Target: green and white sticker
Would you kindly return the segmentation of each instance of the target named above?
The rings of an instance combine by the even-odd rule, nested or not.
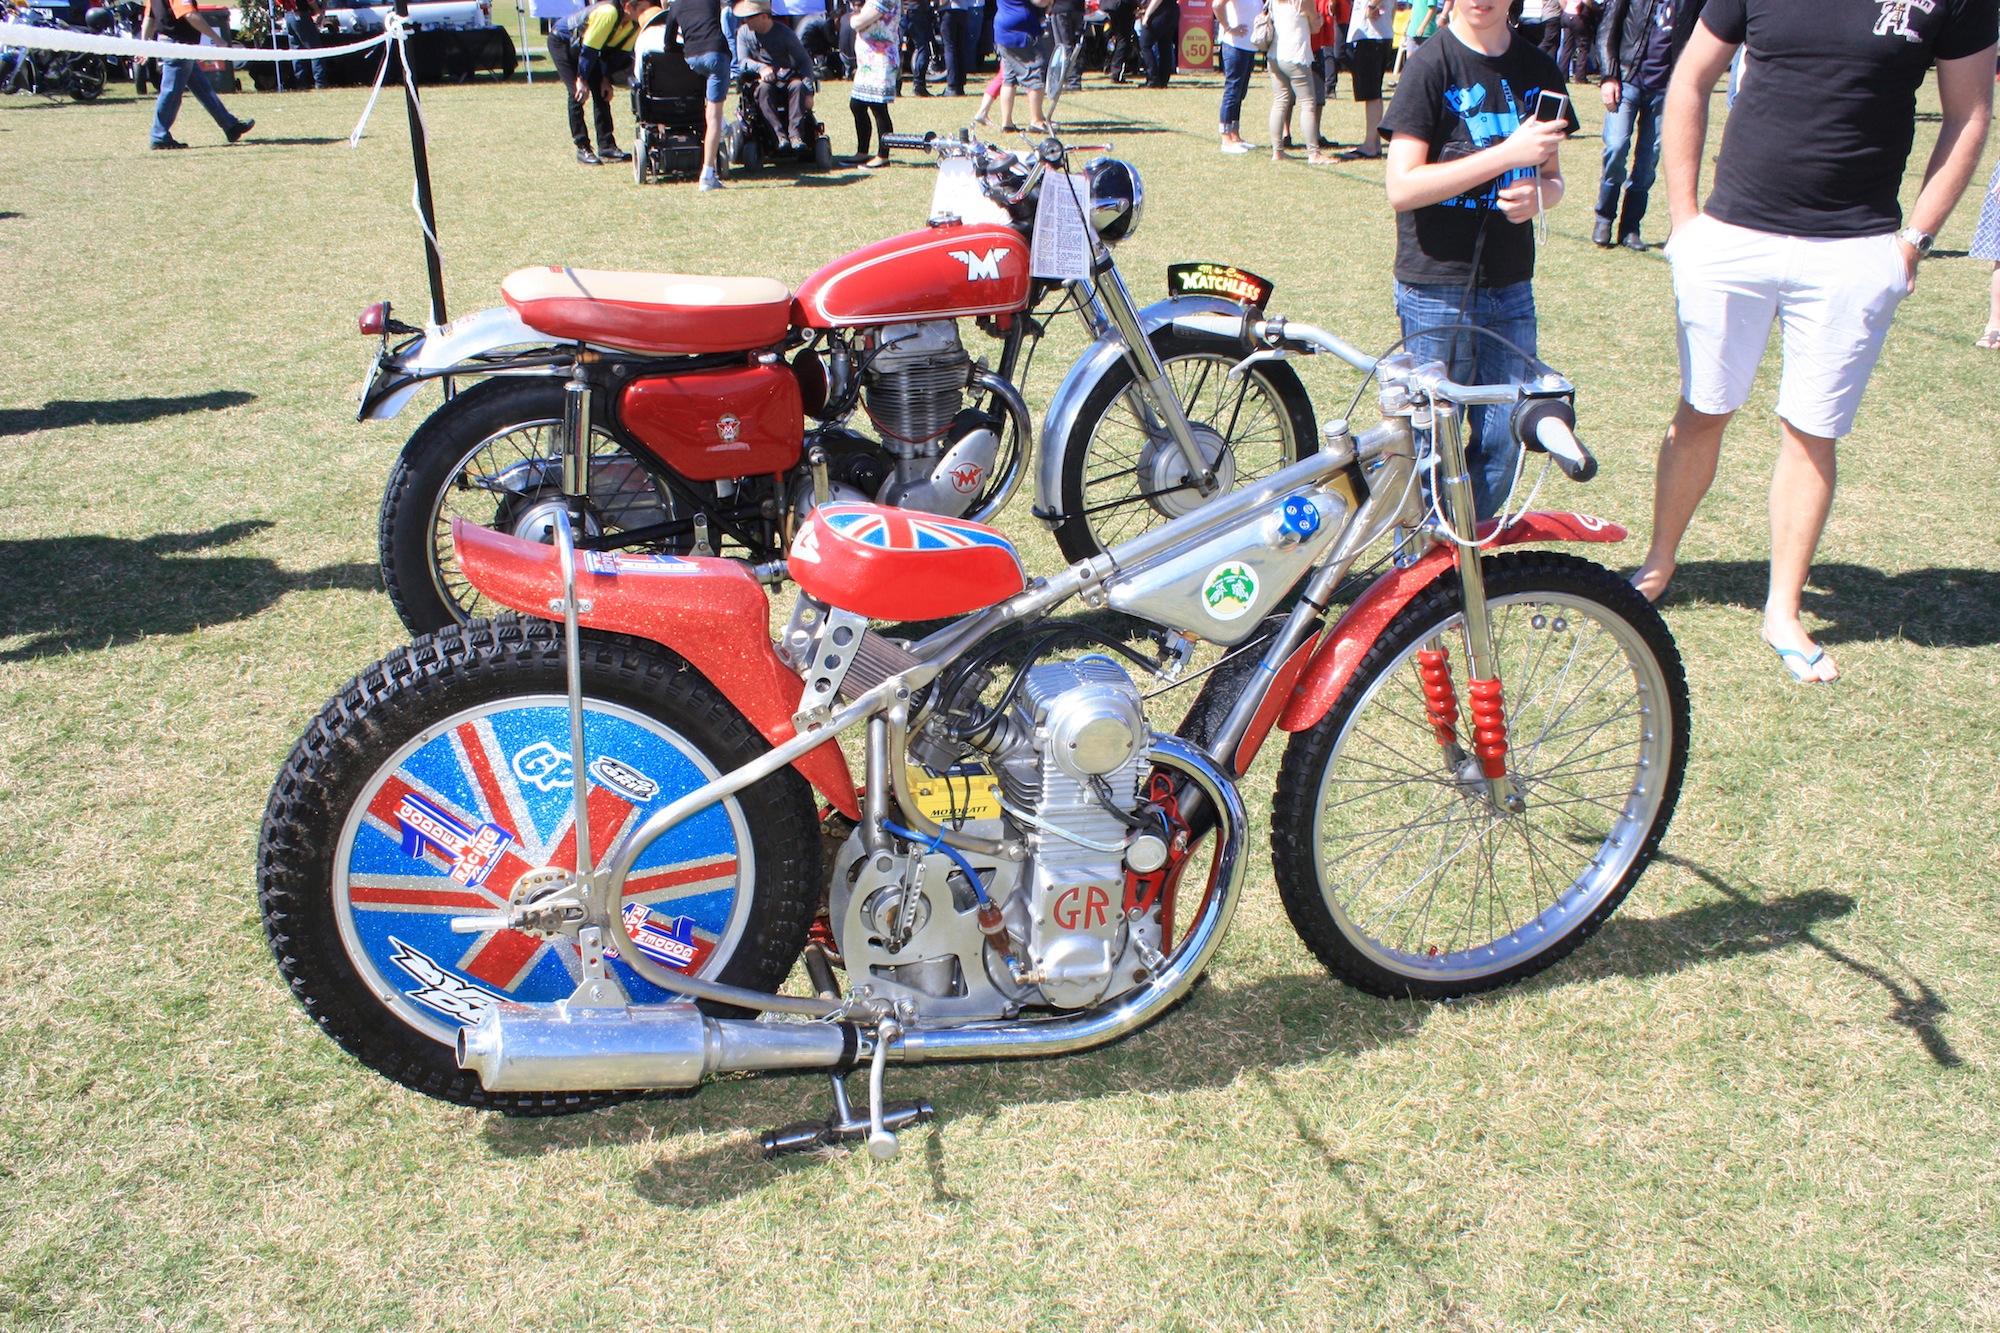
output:
[[[1217,566],[1205,577],[1201,592],[1204,605],[1209,615],[1219,621],[1231,621],[1240,618],[1250,611],[1256,600],[1258,589],[1257,575],[1251,567],[1239,561],[1228,561]]]

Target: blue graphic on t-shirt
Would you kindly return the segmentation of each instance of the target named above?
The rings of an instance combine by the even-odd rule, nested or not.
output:
[[[1481,111],[1490,90],[1482,83],[1447,88],[1444,95],[1445,104],[1460,118],[1475,149],[1483,149],[1508,137],[1518,129],[1524,117],[1524,108],[1535,105],[1540,89],[1530,89],[1517,100],[1508,82],[1502,78],[1500,86],[1506,105],[1504,109]],[[1535,176],[1534,168],[1517,168],[1509,171],[1483,186],[1442,202],[1449,207],[1498,209],[1498,192],[1509,184]]]

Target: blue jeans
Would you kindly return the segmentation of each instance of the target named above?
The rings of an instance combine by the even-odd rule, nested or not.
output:
[[[1660,156],[1662,119],[1666,100],[1666,90],[1649,91],[1628,82],[1622,84],[1619,106],[1604,119],[1602,131],[1603,145],[1602,172],[1596,210],[1597,217],[1617,224],[1618,237],[1640,234]],[[1625,167],[1629,149],[1631,161],[1629,181]],[[1623,196],[1622,222],[1619,213],[1621,192]]]
[[[930,52],[935,16],[928,3],[916,3],[905,7],[902,37],[908,43],[910,75],[918,90],[926,90],[930,75]]]
[[[1236,133],[1242,106],[1251,81],[1255,52],[1225,44],[1220,47],[1224,82],[1219,121],[1225,133]]]
[[[226,135],[235,133],[241,124],[223,104],[194,59],[163,62],[160,91],[156,103],[150,141],[156,144],[168,142],[185,92],[191,91],[196,100],[212,117]]]
[[[951,8],[942,12],[947,89],[954,94],[964,94],[967,77],[977,65],[981,18],[981,10],[974,8]]]
[[[1493,339],[1466,332],[1424,332],[1452,324],[1471,324],[1505,337],[1532,355],[1536,350],[1536,315],[1531,281],[1474,292],[1470,309],[1465,306],[1463,285],[1413,285],[1396,282],[1395,301],[1409,353],[1448,363],[1451,378],[1461,383],[1502,383],[1521,380],[1530,370],[1512,351]],[[1519,450],[1512,437],[1509,411],[1496,406],[1467,408],[1467,464],[1479,518],[1497,516],[1507,499]]]

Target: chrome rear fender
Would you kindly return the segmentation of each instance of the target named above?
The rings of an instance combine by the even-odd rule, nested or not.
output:
[[[425,382],[452,374],[483,375],[507,368],[504,360],[466,364],[472,360],[512,346],[546,352],[552,345],[548,336],[524,324],[511,307],[501,306],[462,316],[441,326],[427,328],[414,339],[392,348],[385,345],[378,355],[362,393],[357,420],[388,420],[398,415]]]

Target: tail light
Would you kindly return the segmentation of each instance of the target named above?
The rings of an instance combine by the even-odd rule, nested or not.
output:
[[[385,301],[372,304],[366,307],[361,313],[358,321],[360,334],[371,337],[385,336],[389,325],[390,303]]]

